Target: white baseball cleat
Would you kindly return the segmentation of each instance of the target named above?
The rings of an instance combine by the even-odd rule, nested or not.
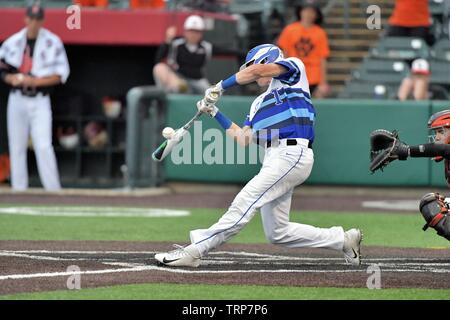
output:
[[[343,247],[344,257],[347,263],[351,264],[356,266],[361,264],[360,253],[360,246],[363,236],[359,229],[351,229],[346,231],[344,235],[344,245]]]
[[[198,267],[201,261],[199,251],[193,246],[189,246],[185,247],[178,245],[173,246],[177,249],[164,253],[159,253],[155,255],[155,259],[160,263],[167,266],[178,267]]]

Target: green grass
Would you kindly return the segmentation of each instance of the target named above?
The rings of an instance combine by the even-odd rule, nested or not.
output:
[[[85,289],[69,291],[59,291],[36,293],[28,293],[0,296],[0,300],[13,299],[27,300],[36,299],[115,299],[131,299],[172,300],[206,300],[210,299],[219,300],[274,300],[279,299],[286,300],[319,299],[335,299],[339,300],[348,299],[356,300],[385,299],[434,299],[450,300],[450,290],[410,289],[389,289],[371,290],[363,288],[326,288],[304,287],[225,285],[218,286],[211,285],[139,284]]]
[[[59,217],[27,216],[0,214],[0,240],[112,240],[135,241],[156,241],[187,242],[189,238],[189,231],[193,229],[206,228],[216,222],[223,213],[224,209],[191,209],[192,215],[187,217],[167,218],[81,217]],[[434,230],[422,232],[423,219],[420,214],[350,213],[316,212],[291,212],[291,221],[322,227],[341,225],[345,228],[357,227],[362,229],[365,235],[364,245],[371,245],[397,247],[420,247],[424,248],[437,247],[450,248],[450,242],[436,235]],[[262,243],[266,242],[259,213],[244,230],[231,240],[232,243]]]
[[[190,229],[206,228],[217,221],[223,213],[224,209],[191,209],[192,216],[172,218],[77,217],[58,217],[28,216],[0,214],[0,240],[107,240],[140,241],[168,241],[178,243],[188,243]],[[174,299],[216,299],[220,300],[253,299],[257,300],[274,299],[293,300],[302,299],[450,299],[450,290],[395,289],[370,290],[362,288],[316,288],[273,286],[198,285],[162,284],[143,284],[85,289],[74,291],[58,291],[0,296],[0,299]],[[355,226],[364,230],[366,246],[415,247],[428,248],[433,247],[450,248],[450,242],[436,235],[434,230],[422,231],[423,220],[420,214],[310,212],[291,212],[291,221],[322,227],[340,225],[347,229]],[[235,243],[266,243],[259,213],[240,234],[231,240]],[[105,210],[101,207],[97,210]]]

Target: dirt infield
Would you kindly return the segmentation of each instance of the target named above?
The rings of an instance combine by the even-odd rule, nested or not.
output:
[[[365,287],[371,268],[378,267],[381,272],[381,287],[386,288],[417,288],[450,289],[450,250],[414,249],[375,247],[363,247],[362,252],[364,259],[361,267],[352,267],[345,264],[341,254],[326,250],[286,249],[267,244],[251,245],[226,244],[210,254],[198,269],[176,269],[163,267],[157,264],[153,257],[155,252],[166,251],[172,247],[170,243],[154,242],[67,241],[0,241],[0,294],[62,290],[67,290],[67,281],[74,273],[73,269],[68,270],[68,266],[76,266],[79,270],[82,288],[142,283],[168,283],[237,284],[330,287]],[[230,190],[208,193],[208,197],[200,196],[194,192],[174,192],[149,196],[129,196],[125,195],[101,196],[33,194],[0,193],[0,203],[9,204],[83,205],[167,208],[226,208],[240,189]],[[414,206],[420,192],[388,192],[380,190],[372,193],[347,190],[327,193],[321,187],[295,193],[291,209],[342,212],[357,211],[386,212],[386,209],[364,207],[364,201],[412,201],[411,210],[397,211],[409,214],[418,214]]]
[[[345,264],[341,255],[327,250],[285,249],[270,245],[243,245],[227,244],[212,253],[202,261],[202,265],[198,269],[180,268],[169,268],[158,265],[153,257],[155,252],[170,249],[170,243],[67,241],[0,241],[0,294],[57,290],[67,290],[67,281],[74,271],[67,271],[69,266],[78,266],[81,277],[81,288],[142,283],[174,283],[233,284],[346,287],[366,287],[367,278],[373,273],[368,273],[368,267],[380,267],[382,288],[436,288],[450,289],[450,250],[429,250],[386,248],[373,247],[363,248],[364,259],[361,267],[352,267]]]
[[[152,196],[139,196],[139,197],[118,193],[111,196],[94,196],[55,194],[34,194],[8,193],[4,194],[0,193],[0,203],[15,204],[58,205],[96,205],[145,207],[160,208],[226,208],[231,204],[238,191],[228,191],[212,193],[206,191],[202,194],[192,193],[175,193]],[[300,191],[296,192],[293,197],[291,206],[292,210],[305,210],[343,212],[355,211],[362,212],[386,212],[386,209],[371,207],[366,207],[362,204],[369,201],[386,201],[389,197],[389,192],[387,195],[371,194],[356,194],[350,192],[346,194],[325,194],[316,193],[302,192],[303,189],[299,188]],[[417,201],[417,206],[408,210],[402,210],[398,212],[417,213],[418,202],[419,196],[411,195],[397,195],[394,199]],[[207,196],[203,196],[206,192]]]

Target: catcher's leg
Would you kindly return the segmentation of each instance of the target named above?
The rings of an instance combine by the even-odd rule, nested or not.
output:
[[[420,211],[426,221],[426,223],[423,228],[424,232],[429,226],[433,228],[438,232],[436,233],[450,241],[450,220],[448,212],[448,203],[445,198],[441,195],[437,193],[428,193],[421,199],[420,204]]]

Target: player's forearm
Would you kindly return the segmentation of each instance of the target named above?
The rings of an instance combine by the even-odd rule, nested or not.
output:
[[[50,75],[52,76],[42,77],[36,77],[34,80],[34,86],[37,87],[46,87],[56,85],[60,83],[61,83],[61,76],[57,75]]]
[[[255,81],[260,78],[267,77],[273,78],[280,75],[285,72],[287,72],[285,68],[279,65],[275,64],[256,64],[248,67],[236,73],[236,79],[239,84],[247,84]]]
[[[234,123],[233,122],[231,126],[227,131],[226,129],[226,134],[230,137],[234,139],[238,144],[244,147],[250,144],[252,136],[251,135],[251,130],[239,127],[239,126]]]
[[[414,146],[410,146],[409,149],[409,156],[412,157],[435,157],[440,156],[447,159],[450,159],[450,145],[448,144],[444,144],[428,143],[430,144],[425,144]]]
[[[218,111],[214,117],[215,119],[221,126],[225,131],[227,135],[235,140],[238,144],[242,146],[246,146],[250,143],[251,139],[251,134],[250,136],[251,131],[246,126],[244,129],[240,127],[234,123],[225,115],[219,111]]]
[[[272,78],[278,76],[282,74],[286,71],[285,67],[275,64],[255,64],[257,65],[252,65],[240,71],[226,79],[218,83],[216,86],[220,86],[220,90],[226,90],[234,86],[239,85],[245,85],[253,82],[259,79],[264,77],[268,77]]]

